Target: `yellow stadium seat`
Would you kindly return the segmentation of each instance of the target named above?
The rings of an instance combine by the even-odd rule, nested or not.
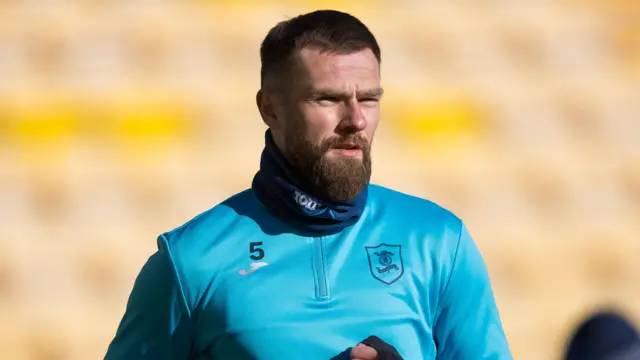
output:
[[[23,334],[23,330],[26,326],[25,321],[25,314],[17,312],[12,309],[8,309],[0,307],[0,318],[3,318],[0,322],[0,359],[23,360],[33,360],[29,353],[29,346],[22,341],[21,335]]]
[[[633,162],[629,162],[629,166],[624,167],[617,175],[616,179],[617,178],[621,185],[623,190],[626,194],[625,198],[628,200],[629,204],[635,207],[635,210],[639,216],[640,214],[640,170],[637,166],[633,167]],[[640,154],[638,154],[639,159],[640,158]]]
[[[61,326],[60,322],[55,323],[50,320],[42,318],[35,314],[25,311],[28,309],[21,309],[17,313],[5,311],[0,312],[1,319],[0,324],[0,359],[23,360],[66,360],[71,359],[72,353],[71,345],[73,340],[68,334],[67,326]]]
[[[291,6],[312,8],[335,9],[345,6],[358,1],[350,0],[329,0],[325,1],[315,0],[306,0],[302,1],[290,0],[268,0],[266,1],[254,0],[194,0],[194,4],[199,5],[220,5],[250,8],[256,5],[272,7],[293,7]]]
[[[82,239],[78,239],[78,245],[70,259],[71,276],[74,280],[79,294],[91,300],[91,304],[98,306],[114,306],[119,309],[120,301],[127,297],[137,275],[146,261],[157,249],[155,240],[162,225],[154,228],[155,232],[141,234],[141,232],[132,230],[128,231],[123,230],[116,233],[109,233],[110,230],[102,230],[106,235],[97,238],[92,241],[81,243]]]
[[[108,347],[115,334],[118,323],[122,316],[123,306],[120,306],[117,311],[106,311],[101,308],[97,308],[91,309],[92,313],[82,317],[74,326],[74,339],[78,339],[74,343],[72,358],[67,360],[75,360],[96,359],[103,358]]]
[[[68,331],[58,323],[54,324],[46,321],[36,321],[28,329],[23,336],[23,345],[27,348],[32,359],[57,360],[64,360],[69,359],[72,355],[72,347],[73,341],[72,337],[67,335]]]
[[[469,96],[446,95],[419,99],[414,96],[407,100],[390,100],[385,105],[389,110],[383,108],[384,116],[392,125],[395,131],[401,134],[401,139],[408,139],[420,146],[454,146],[462,140],[478,137],[482,132],[482,114],[480,109]]]
[[[48,165],[59,164],[65,161],[73,144],[79,137],[83,115],[82,107],[78,101],[67,95],[57,95],[53,93],[42,93],[35,92],[10,96],[6,100],[6,104],[0,116],[5,123],[0,127],[5,144],[12,146],[21,162],[33,165]]]
[[[9,134],[15,141],[31,144],[58,140],[67,141],[77,133],[80,118],[80,114],[78,106],[68,99],[63,99],[57,98],[53,95],[46,95],[40,98],[38,95],[31,97],[28,93],[24,98],[18,99],[11,104],[9,109],[5,110],[8,121],[7,125]]]
[[[3,301],[12,299],[15,295],[15,282],[18,281],[17,276],[15,272],[13,261],[9,255],[9,250],[0,247],[0,305]]]
[[[231,0],[193,0],[192,3],[196,6],[220,6],[224,7],[225,6],[244,7],[245,8],[252,7],[256,5],[260,5],[268,2],[267,1],[253,0],[241,0],[237,1]],[[274,5],[272,1],[270,5]]]
[[[640,25],[634,24],[625,24],[616,29],[614,35],[614,44],[616,46],[625,67],[631,74],[640,75]],[[640,11],[637,11],[638,16],[640,16]]]
[[[191,122],[194,121],[194,116],[186,105],[175,98],[172,94],[162,95],[156,95],[153,91],[141,90],[135,95],[128,94],[124,96],[105,100],[103,104],[104,111],[100,116],[104,124],[102,129],[106,140],[111,143],[114,153],[118,154],[119,159],[130,162],[145,161],[151,159],[161,159],[164,152],[171,151],[174,144],[182,145],[191,139],[192,131]]]
[[[635,0],[569,0],[569,2],[585,6],[589,6],[596,9],[600,12],[609,13],[625,14],[634,15],[640,14],[640,3]]]
[[[80,278],[79,286],[82,291],[92,295],[96,299],[103,299],[112,297],[121,283],[122,261],[123,263],[122,255],[114,251],[113,246],[94,246],[80,252],[75,260],[77,268],[76,273]]]
[[[149,139],[170,137],[171,138],[184,136],[187,130],[187,125],[188,119],[184,108],[177,104],[173,103],[169,100],[161,99],[140,100],[132,99],[115,105],[111,112],[112,118],[107,121],[112,122],[112,130],[117,137],[126,141],[142,141]]]
[[[8,104],[2,100],[6,100],[0,97],[0,141],[6,144],[9,139],[9,133],[11,128],[10,123],[10,108]]]
[[[363,1],[353,0],[329,0],[325,1],[319,0],[306,0],[304,1],[288,0],[281,1],[287,8],[291,8],[291,11],[295,10],[300,13],[304,13],[322,9],[332,9],[349,13],[359,17],[359,11],[362,6]],[[377,6],[375,2],[367,2],[367,6],[364,8],[369,8]]]

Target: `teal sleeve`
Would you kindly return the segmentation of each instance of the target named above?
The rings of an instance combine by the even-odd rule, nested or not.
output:
[[[500,360],[512,358],[495,301],[487,270],[483,259],[478,249],[472,239],[466,227],[462,225],[457,247],[449,279],[439,300],[435,318],[434,335],[438,351],[437,360]]]
[[[135,360],[152,359],[156,360],[171,359],[179,360],[191,358],[192,331],[191,316],[167,241],[163,235],[158,240],[158,251],[151,256],[144,265],[137,277],[127,303],[124,315],[120,322],[115,335],[107,350],[105,360]]]

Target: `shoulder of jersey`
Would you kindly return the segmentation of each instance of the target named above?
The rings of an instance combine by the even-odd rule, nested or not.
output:
[[[442,225],[455,227],[460,225],[462,220],[451,211],[434,202],[427,199],[405,193],[378,185],[373,184],[369,186],[372,211],[375,213],[384,213],[384,216],[391,216],[401,218],[403,223],[408,224],[414,223],[419,226],[428,226],[431,224],[437,226],[442,226]]]
[[[230,227],[238,228],[243,227],[249,228],[258,226],[253,220],[252,213],[256,213],[259,205],[255,199],[252,191],[249,189],[236,194],[217,204],[213,207],[197,215],[182,225],[174,229],[164,233],[163,235],[171,245],[177,245],[183,242],[188,242],[189,246],[201,239],[206,239],[208,240],[220,238]]]

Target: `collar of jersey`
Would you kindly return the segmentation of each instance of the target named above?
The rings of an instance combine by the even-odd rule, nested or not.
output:
[[[274,143],[270,130],[265,132],[265,146],[261,155],[260,168],[253,179],[252,188],[259,201],[275,216],[295,227],[306,232],[317,233],[335,233],[356,223],[364,210],[368,193],[367,186],[353,199],[348,201],[334,202],[321,201],[305,190],[301,180],[296,178],[295,173]]]

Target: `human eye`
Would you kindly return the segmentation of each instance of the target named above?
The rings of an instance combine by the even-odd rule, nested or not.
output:
[[[322,95],[324,96],[320,96],[316,97],[315,101],[321,104],[327,104],[325,105],[334,104],[340,102],[340,99],[336,96],[326,95]]]
[[[358,100],[359,103],[367,105],[374,105],[378,103],[379,102],[379,98],[373,97],[366,97]]]

